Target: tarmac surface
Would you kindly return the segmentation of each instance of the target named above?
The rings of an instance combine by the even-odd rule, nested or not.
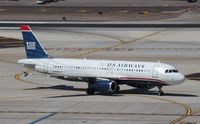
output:
[[[189,123],[200,124],[200,84],[198,74],[193,81],[188,79],[183,84],[170,87],[164,87],[165,96],[157,96],[157,89],[155,88],[149,91],[140,90],[124,85],[121,86],[121,90],[118,94],[112,95],[98,94],[90,96],[86,95],[85,90],[88,84],[80,82],[65,81],[49,77],[32,71],[30,76],[24,77],[23,74],[24,68],[15,62],[19,59],[25,58],[24,48],[20,42],[22,38],[21,33],[18,29],[5,29],[1,28],[0,33],[0,112],[0,123],[18,124],[52,123],[63,124],[61,123],[77,124],[86,123],[90,124],[109,123],[121,123],[128,124],[132,123],[143,124],[162,124]],[[34,32],[40,40],[47,51],[50,55],[55,57],[74,58],[99,59],[142,61],[158,61],[171,64],[178,68],[178,70],[186,75],[192,75],[199,72],[200,51],[199,46],[200,32],[200,28],[111,28],[32,28]],[[10,45],[10,48],[1,47],[1,44]],[[11,41],[18,42],[17,45]],[[7,38],[8,43],[4,42]]]
[[[155,7],[142,7],[138,6],[134,7],[130,6],[123,7],[125,6],[117,7],[98,7],[100,6],[94,7],[74,7],[54,6],[56,7],[48,6],[4,6],[0,7],[0,19],[3,20],[27,20],[31,21],[35,20],[62,21],[98,21],[96,22],[103,21],[136,21],[140,20],[147,21],[162,20],[173,19],[178,17],[185,14],[189,13],[193,13],[193,17],[197,17],[199,11],[198,7],[194,6],[177,6]]]
[[[52,2],[47,4],[37,5],[35,2],[26,0],[11,1],[7,0],[2,0],[4,1],[0,1],[0,20],[27,20],[31,21],[34,20],[67,21],[153,21],[157,20],[168,21],[199,21],[199,13],[200,11],[199,6],[199,2],[193,3],[187,3],[186,1],[178,0],[150,0],[152,1],[144,0],[118,0],[113,2],[112,0],[70,0],[66,0],[56,2]]]
[[[150,0],[152,1],[144,0],[114,0],[116,1],[110,0],[57,0],[57,2],[52,2],[45,4],[36,4],[36,0],[1,0],[0,2],[0,6],[62,6],[69,7],[76,6],[95,7],[93,6],[98,7],[96,6],[103,7],[110,6],[114,7],[123,6],[144,6],[186,6],[187,5],[191,6],[199,4],[199,2],[193,3],[188,3],[187,0]]]

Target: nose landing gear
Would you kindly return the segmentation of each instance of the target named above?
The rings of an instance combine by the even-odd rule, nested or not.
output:
[[[163,89],[162,91],[162,86],[158,86],[158,91],[159,89],[158,94],[159,96],[163,96],[164,94]]]

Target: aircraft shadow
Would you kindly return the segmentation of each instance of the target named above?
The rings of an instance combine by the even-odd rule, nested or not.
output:
[[[85,94],[81,94],[67,95],[62,95],[58,96],[46,97],[48,98],[52,98],[67,97],[74,97],[85,96],[89,96],[84,92],[87,90],[84,88],[74,88],[74,86],[59,85],[55,85],[57,86],[38,87],[34,88],[23,89],[26,90],[37,90],[50,89],[61,90],[76,91],[83,91],[84,93]],[[100,93],[96,93],[94,95],[110,96],[123,96],[119,94],[112,94]]]
[[[74,88],[74,86],[58,85],[54,86],[40,87],[33,88],[23,89],[26,90],[36,90],[49,89],[62,90],[66,90],[79,91],[84,91],[87,89],[83,88]]]
[[[45,97],[48,98],[56,98],[69,97],[75,97],[86,96],[90,96],[92,95],[88,95],[85,93],[86,94],[81,94],[67,95],[63,95],[57,96]],[[91,96],[100,96],[98,95],[105,96],[110,96],[114,97],[123,96],[120,94],[110,94],[100,93],[96,93],[93,95]]]
[[[78,91],[83,91],[84,93],[85,94],[80,94],[68,95],[64,95],[48,97],[49,98],[54,98],[69,97],[73,97],[86,96],[90,96],[85,93],[86,89],[84,88],[74,88],[74,86],[58,85],[54,86],[40,87],[24,89],[25,90],[37,90],[50,89],[61,90]],[[111,96],[122,96],[126,94],[135,94],[152,95],[156,95],[158,94],[157,91],[154,91],[146,89],[138,89],[133,88],[133,89],[124,90],[120,90],[119,92],[114,94],[102,93],[95,93],[94,95]],[[167,93],[166,91],[165,96],[169,96],[186,97],[200,97],[197,95],[188,94],[172,93]]]
[[[131,89],[127,90],[123,90],[119,91],[118,95],[119,94],[136,94],[151,95],[158,95],[158,92],[157,91],[153,91],[149,90],[149,91],[145,89]],[[188,94],[174,93],[169,93],[165,92],[164,96],[170,96],[185,97],[200,97],[198,95]]]

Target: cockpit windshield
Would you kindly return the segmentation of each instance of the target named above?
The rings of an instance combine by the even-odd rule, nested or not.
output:
[[[165,73],[178,73],[178,70],[176,69],[169,69],[165,70]]]

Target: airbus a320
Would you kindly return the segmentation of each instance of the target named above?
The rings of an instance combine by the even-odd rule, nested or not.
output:
[[[74,59],[56,58],[49,56],[44,49],[33,33],[31,29],[28,25],[23,25],[21,27],[26,54],[27,59],[18,60],[18,63],[23,64],[27,68],[41,73],[48,74],[49,76],[61,79],[73,81],[84,81],[88,83],[88,87],[85,92],[90,96],[96,92],[107,93],[117,93],[120,89],[120,85],[126,84],[126,85],[138,88],[143,88],[150,89],[154,87],[158,87],[158,95],[164,95],[162,88],[164,86],[168,86],[177,85],[183,83],[185,79],[185,76],[179,72],[176,68],[171,65],[163,63],[157,62],[128,61],[99,60],[78,59]]]

